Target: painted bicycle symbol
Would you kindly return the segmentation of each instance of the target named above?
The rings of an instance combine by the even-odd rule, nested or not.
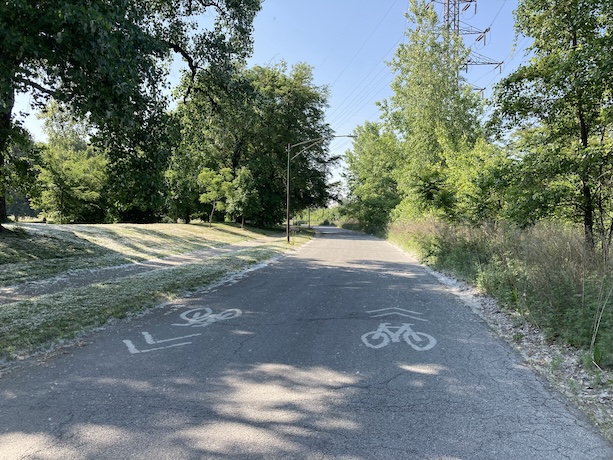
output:
[[[188,310],[182,313],[179,317],[186,322],[184,323],[173,323],[172,326],[199,327],[206,327],[218,321],[231,319],[240,316],[243,312],[239,309],[229,309],[220,313],[214,314],[211,308],[205,307],[203,308],[197,308]]]
[[[381,323],[376,331],[369,332],[362,335],[362,340],[365,345],[371,348],[377,349],[387,346],[391,342],[397,343],[402,339],[415,350],[420,351],[424,351],[432,349],[437,344],[436,339],[428,334],[420,332],[416,332],[411,329],[412,324],[404,323],[400,326],[393,326],[389,323]]]

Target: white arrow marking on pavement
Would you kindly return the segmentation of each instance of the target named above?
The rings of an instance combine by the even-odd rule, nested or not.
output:
[[[151,334],[147,332],[141,332],[144,337],[146,343],[151,345],[178,340],[194,337],[202,335],[202,333],[198,333],[185,336],[177,337],[168,339],[158,340],[154,340]]]
[[[169,345],[161,347],[157,347],[143,350],[139,350],[136,348],[131,340],[123,340],[124,344],[128,347],[128,349],[131,354],[144,353],[159,350],[175,347],[191,344],[193,342],[187,342],[176,344]]]
[[[378,317],[388,316],[395,315],[412,318],[416,320],[428,322],[428,320],[414,316],[412,315],[423,315],[423,313],[407,310],[397,307],[392,307],[388,308],[380,309],[377,310],[367,311],[373,318]]]

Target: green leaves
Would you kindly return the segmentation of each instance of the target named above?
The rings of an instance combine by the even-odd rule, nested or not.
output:
[[[523,189],[533,191],[531,206],[537,218],[562,212],[583,224],[588,246],[594,247],[594,236],[599,235],[604,250],[609,251],[613,197],[610,192],[613,165],[610,146],[612,121],[609,111],[613,95],[612,65],[610,57],[613,50],[613,25],[610,2],[602,0],[565,0],[554,2],[539,0],[521,0],[516,13],[518,32],[535,39],[530,49],[533,56],[530,61],[501,82],[496,88],[493,124],[505,130],[519,129],[520,145],[528,149],[517,164],[521,170],[536,177],[541,191],[529,186]],[[542,147],[533,142],[534,126],[547,136]],[[559,200],[557,206],[549,204],[555,199]]]
[[[200,194],[199,199],[201,203],[207,203],[211,205],[209,221],[209,226],[211,225],[213,215],[216,210],[223,210],[225,207],[223,200],[227,198],[231,191],[233,186],[232,179],[232,173],[230,168],[223,168],[218,172],[204,167],[200,172],[197,179],[198,183],[204,192]]]
[[[226,202],[228,217],[242,217],[259,226],[272,226],[282,221],[285,210],[285,196],[287,153],[287,145],[329,136],[331,131],[324,118],[324,110],[327,104],[327,89],[313,85],[312,68],[301,63],[289,70],[284,62],[271,67],[235,68],[232,74],[198,73],[191,91],[186,86],[181,89],[188,97],[176,110],[182,126],[182,139],[180,147],[173,153],[172,166],[166,177],[172,180],[173,205],[181,206],[186,214],[193,213],[196,206],[193,197],[194,171],[209,170],[219,175],[227,167],[232,171],[232,191],[222,199],[215,200],[207,194],[203,200],[209,203],[216,202],[215,209]],[[326,141],[313,145],[292,161],[291,194],[296,211],[310,206],[325,205],[329,197],[327,182],[329,166],[338,159],[329,157]],[[198,187],[213,181],[207,176]]]
[[[382,229],[388,223],[391,210],[399,203],[400,197],[394,177],[394,172],[399,166],[399,144],[394,135],[388,131],[384,131],[381,125],[376,123],[367,122],[355,130],[356,139],[353,144],[353,150],[346,151],[347,173],[347,180],[351,198],[345,204],[345,211],[348,216],[358,220],[365,230],[371,232],[376,232]]]
[[[178,53],[188,65],[192,76],[204,69],[213,69],[218,73],[225,72],[237,62],[243,61],[251,50],[251,31],[253,18],[260,7],[260,0],[223,0],[216,2],[194,2],[190,0],[109,0],[98,2],[74,0],[52,0],[40,2],[10,0],[0,3],[0,155],[0,168],[3,168],[11,133],[17,129],[12,112],[16,93],[30,92],[36,105],[42,106],[50,99],[62,102],[77,117],[85,119],[96,128],[95,142],[109,149],[113,167],[128,152],[141,151],[147,155],[153,152],[142,143],[152,144],[151,138],[168,102],[163,90],[166,84],[167,63],[172,53]],[[205,14],[211,18],[209,25],[198,22]]]
[[[467,167],[454,162],[455,154],[463,149],[470,151],[482,134],[479,118],[482,112],[482,104],[460,75],[459,70],[469,54],[461,40],[440,24],[435,12],[424,2],[412,0],[409,17],[413,27],[407,31],[407,43],[399,46],[389,68],[397,75],[392,83],[393,95],[381,104],[385,123],[382,135],[378,135],[379,126],[365,125],[364,132],[358,131],[358,139],[354,145],[355,151],[349,154],[350,190],[352,195],[351,212],[363,222],[368,222],[368,211],[377,216],[377,226],[385,225],[394,206],[398,206],[394,214],[397,219],[407,217],[407,213],[436,212],[452,219],[458,216],[459,186],[451,178],[458,175],[453,169]],[[380,197],[387,197],[384,206]]]

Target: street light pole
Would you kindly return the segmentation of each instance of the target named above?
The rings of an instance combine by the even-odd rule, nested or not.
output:
[[[292,145],[288,143],[287,148],[287,169],[286,192],[286,222],[287,222],[286,226],[287,242],[290,243],[290,154]]]
[[[287,143],[287,164],[286,197],[286,228],[287,242],[290,243],[290,164],[292,160],[299,156],[310,148],[318,143],[329,139],[343,137],[349,137],[354,138],[354,135],[335,135],[329,136],[311,139],[294,144]],[[291,154],[291,149],[305,144],[309,144],[292,157]]]

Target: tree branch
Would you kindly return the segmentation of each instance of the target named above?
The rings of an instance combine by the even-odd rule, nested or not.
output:
[[[57,93],[57,91],[45,87],[38,83],[18,75],[15,78],[15,80],[21,83],[31,87],[49,96],[55,96]]]
[[[181,55],[187,63],[191,73],[190,83],[184,96],[184,103],[191,93],[196,76],[197,72],[199,68],[195,61],[188,51],[178,44],[168,41],[163,42],[171,49],[175,52]]]

